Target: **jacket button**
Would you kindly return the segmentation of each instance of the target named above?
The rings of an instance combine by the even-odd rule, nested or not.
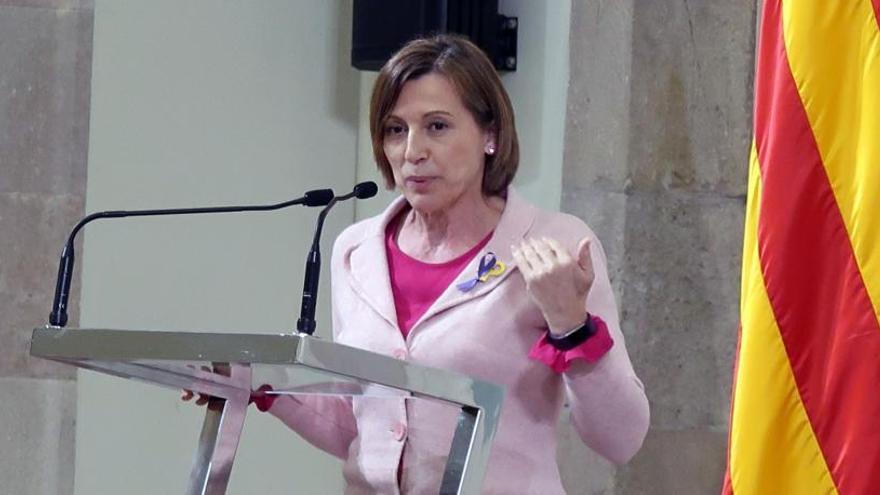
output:
[[[407,429],[406,425],[402,423],[396,423],[391,429],[394,439],[398,441],[402,441],[406,437]]]
[[[408,353],[407,353],[406,349],[399,348],[392,350],[392,355],[394,358],[402,360],[407,358]]]

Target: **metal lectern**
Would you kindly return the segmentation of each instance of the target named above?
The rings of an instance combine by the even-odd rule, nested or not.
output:
[[[90,329],[45,327],[34,329],[31,344],[31,355],[125,378],[132,378],[178,390],[186,389],[216,397],[206,413],[186,494],[221,494],[225,493],[252,389],[267,384],[278,394],[371,395],[432,400],[458,405],[460,411],[440,489],[441,494],[478,494],[482,485],[499,416],[504,393],[500,386],[453,372],[425,367],[363,350],[330,342],[305,334],[234,334]]]

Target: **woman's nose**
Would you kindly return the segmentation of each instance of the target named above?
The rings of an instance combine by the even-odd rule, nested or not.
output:
[[[423,137],[418,131],[411,131],[407,136],[405,153],[404,157],[407,162],[415,164],[420,162],[427,158],[427,149]]]

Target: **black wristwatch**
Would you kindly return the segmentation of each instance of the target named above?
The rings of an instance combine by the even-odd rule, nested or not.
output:
[[[593,320],[592,316],[588,314],[585,323],[579,327],[570,331],[559,337],[555,336],[548,330],[546,338],[547,342],[555,348],[561,351],[567,351],[579,346],[585,342],[596,333],[597,328]]]

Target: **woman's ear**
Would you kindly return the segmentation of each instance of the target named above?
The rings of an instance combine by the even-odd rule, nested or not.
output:
[[[497,150],[496,139],[496,133],[494,129],[490,129],[486,134],[486,138],[485,142],[484,151],[487,155],[494,155]]]

